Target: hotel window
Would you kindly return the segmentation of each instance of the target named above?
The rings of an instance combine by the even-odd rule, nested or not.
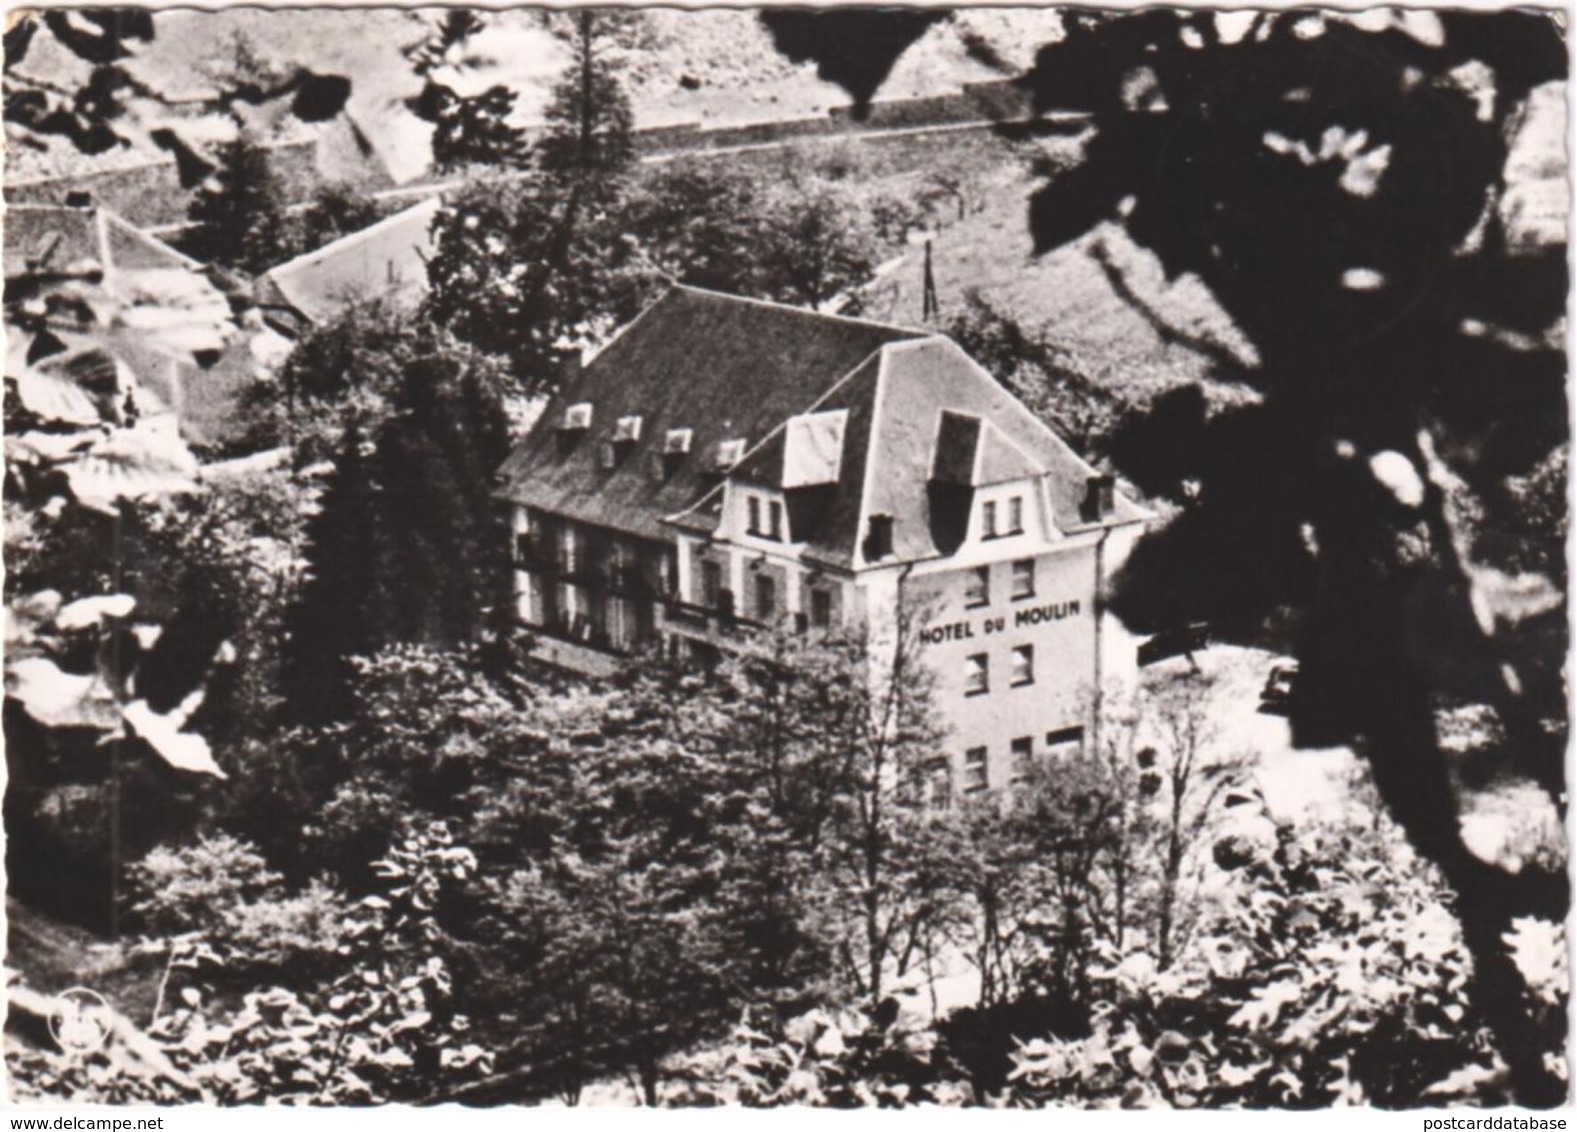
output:
[[[973,654],[965,658],[965,695],[985,694],[989,691],[989,678],[988,659],[986,654]]]
[[[989,788],[988,755],[987,747],[975,747],[966,751],[964,770],[964,792],[972,794],[983,792]]]
[[[1008,534],[1023,534],[1023,498],[1019,496],[1010,497],[1008,505]]]
[[[866,538],[863,545],[863,554],[867,561],[876,561],[893,554],[893,517],[885,514],[874,514],[869,519]]]
[[[1035,561],[1031,559],[1023,559],[1012,562],[1011,599],[1016,600],[1033,597],[1036,591],[1035,580]]]
[[[776,586],[773,577],[762,574],[755,578],[755,615],[758,620],[767,621],[775,619],[777,611],[776,604]]]
[[[969,577],[968,585],[965,594],[965,601],[966,607],[975,607],[989,604],[990,598],[990,566],[982,566],[974,569]]]
[[[987,538],[997,537],[997,505],[992,500],[982,503],[982,537]]]
[[[578,567],[578,551],[576,533],[573,527],[566,526],[561,528],[559,541],[560,547],[560,569],[566,573],[574,573]]]
[[[951,763],[944,757],[933,761],[926,770],[924,787],[926,808],[937,811],[944,811],[950,808],[953,788]]]
[[[768,506],[769,526],[768,531],[769,537],[775,540],[782,540],[782,516],[783,512],[782,505],[779,501],[774,500],[769,502]]]
[[[707,607],[713,609],[720,608],[722,591],[722,569],[719,563],[712,561],[705,561],[702,565],[702,580],[703,586],[702,603]]]
[[[821,589],[812,589],[811,594],[811,624],[818,628],[826,628],[832,625],[832,596],[829,591]]]
[[[747,532],[752,535],[761,535],[761,520],[760,499],[755,496],[747,496]]]
[[[1048,731],[1045,738],[1048,755],[1057,756],[1077,755],[1082,751],[1085,729],[1081,726],[1074,726]]]
[[[1034,683],[1034,654],[1032,645],[1015,646],[1012,652],[1012,673],[1011,680],[1012,686],[1022,686]]]
[[[1013,782],[1023,782],[1031,777],[1033,770],[1033,738],[1029,736],[1014,738],[1010,745],[1012,773]]]

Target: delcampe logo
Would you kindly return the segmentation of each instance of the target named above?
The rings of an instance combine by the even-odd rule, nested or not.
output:
[[[49,1023],[51,1034],[62,1050],[71,1053],[93,1053],[107,1045],[111,1032],[110,1009],[105,999],[95,991],[81,987],[73,987],[61,993],[57,998]]]

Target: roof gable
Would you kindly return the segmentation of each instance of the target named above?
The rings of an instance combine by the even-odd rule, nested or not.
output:
[[[350,304],[372,297],[393,297],[397,302],[418,298],[427,290],[427,262],[433,250],[432,223],[443,203],[434,197],[269,270],[258,281],[256,292],[260,301],[272,304],[282,300],[315,324],[330,321]]]
[[[949,473],[949,483],[973,487],[1043,476],[1047,480],[1056,526],[1065,533],[1101,525],[1143,519],[1144,513],[1121,497],[1113,514],[1101,522],[1087,522],[1079,512],[1088,480],[1096,471],[949,339],[938,336],[890,346],[883,351],[882,389],[872,433],[861,518],[883,513],[894,517],[893,550],[898,561],[934,557],[947,551],[937,545],[931,515],[930,476],[935,468]],[[943,451],[974,441],[974,451]]]
[[[4,273],[8,280],[38,270],[75,273],[180,269],[199,270],[201,265],[161,241],[143,233],[104,208],[75,208],[70,206],[14,204],[5,208]]]

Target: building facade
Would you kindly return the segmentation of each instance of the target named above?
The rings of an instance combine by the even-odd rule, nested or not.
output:
[[[504,495],[514,509],[516,608],[544,660],[580,671],[604,674],[644,648],[702,657],[742,645],[766,625],[805,631],[864,624],[877,635],[902,621],[935,678],[936,706],[950,738],[932,785],[937,800],[1011,784],[1032,762],[1085,742],[1099,691],[1130,685],[1137,668],[1135,642],[1102,610],[1101,593],[1148,519],[947,338],[929,331],[877,324],[676,287],[628,326],[557,395],[503,469]]]

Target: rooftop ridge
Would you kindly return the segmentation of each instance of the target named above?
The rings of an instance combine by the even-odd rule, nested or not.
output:
[[[409,222],[413,213],[443,205],[441,197],[435,196],[393,214],[321,247],[269,268],[263,275],[271,276],[281,273],[293,273],[363,243],[400,222]]]
[[[946,337],[937,331],[928,328],[908,326],[819,311],[786,303],[728,293],[683,283],[675,283],[672,289],[738,304],[755,305],[804,317],[900,334],[907,339],[920,339],[928,337]]]

